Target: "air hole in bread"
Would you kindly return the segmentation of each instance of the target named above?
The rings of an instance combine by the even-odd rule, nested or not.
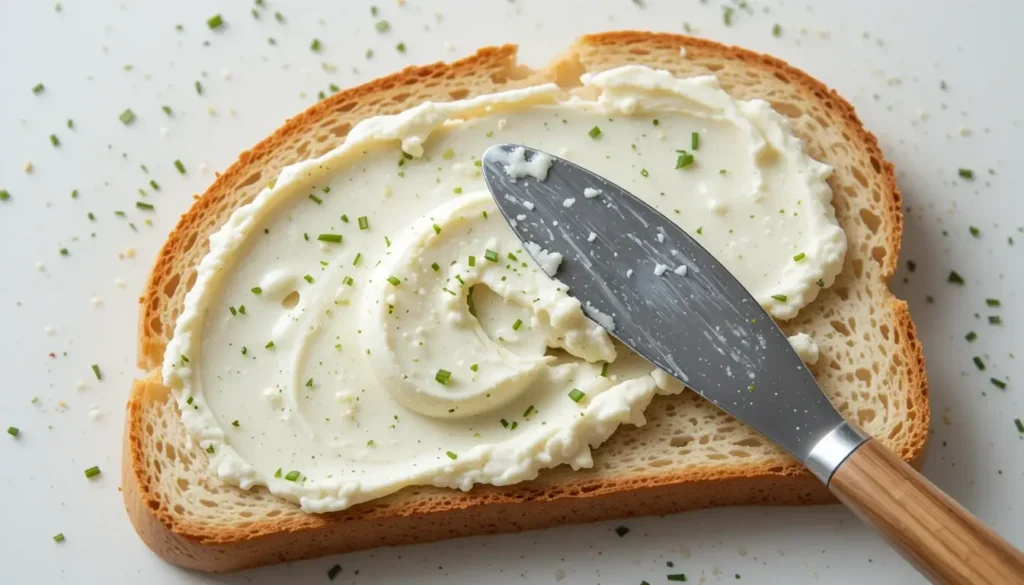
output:
[[[450,91],[449,94],[454,100],[458,100],[465,99],[469,95],[469,91],[466,89],[457,89],[459,90]]]
[[[864,208],[859,211],[859,214],[864,223],[873,234],[876,234],[881,222],[881,218],[867,208]]]
[[[283,308],[287,309],[291,309],[295,307],[298,303],[300,299],[300,294],[297,290],[293,290],[287,295],[282,299],[281,304]]]
[[[242,181],[236,185],[236,188],[242,188],[247,187],[256,183],[261,179],[262,173],[261,171],[256,171],[248,176]]]
[[[780,102],[772,102],[771,105],[777,112],[789,118],[795,119],[803,116],[804,112],[798,105],[791,103],[778,101]]]

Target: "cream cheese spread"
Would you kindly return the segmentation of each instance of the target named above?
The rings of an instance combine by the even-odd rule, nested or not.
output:
[[[371,118],[353,128],[344,144],[322,157],[288,167],[212,236],[164,357],[163,380],[173,390],[187,431],[208,453],[211,467],[221,479],[244,488],[260,485],[314,513],[340,510],[417,484],[468,489],[476,483],[507,485],[534,478],[540,470],[566,463],[575,468],[592,466],[591,452],[621,424],[644,424],[643,412],[656,393],[679,393],[683,386],[610,339],[615,321],[572,298],[556,277],[562,257],[516,239],[485,189],[478,156],[494,142],[518,142],[559,154],[627,188],[680,224],[721,260],[775,318],[788,319],[832,282],[842,265],[846,238],[835,220],[827,179],[830,169],[808,157],[786,121],[764,102],[732,100],[711,76],[680,80],[665,72],[630,66],[582,77],[583,87],[567,92],[548,84],[447,103],[426,103],[396,115]],[[511,154],[505,168],[511,176],[544,179],[551,161]],[[646,268],[675,278],[686,271],[652,264]],[[808,355],[814,341],[801,338],[793,342]],[[589,189],[584,198],[606,196]]]

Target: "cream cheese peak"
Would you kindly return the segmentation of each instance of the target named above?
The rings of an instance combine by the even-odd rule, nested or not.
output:
[[[678,79],[665,72],[631,66],[583,76],[583,87],[568,93],[551,84],[444,103],[425,103],[396,115],[371,118],[353,127],[344,144],[319,158],[289,166],[251,202],[236,211],[212,237],[165,354],[162,376],[174,393],[187,431],[207,452],[217,477],[246,489],[258,484],[314,513],[339,510],[418,484],[467,489],[478,483],[507,485],[535,478],[540,470],[566,463],[575,468],[592,466],[590,449],[603,443],[620,424],[644,424],[643,412],[655,394],[682,392],[679,384],[610,340],[614,319],[579,304],[556,278],[561,256],[518,242],[485,190],[477,157],[494,142],[518,142],[561,154],[627,188],[688,230],[723,262],[776,318],[789,318],[831,283],[841,267],[846,241],[832,211],[827,167],[809,158],[787,122],[764,101],[733,101],[712,77]],[[545,178],[551,161],[511,154],[505,168],[514,177]],[[807,358],[816,357],[812,339],[792,340]],[[685,165],[680,150],[694,158]],[[584,191],[585,198],[607,195]]]

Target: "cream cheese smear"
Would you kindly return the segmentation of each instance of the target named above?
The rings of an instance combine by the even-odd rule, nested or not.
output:
[[[776,319],[789,319],[833,281],[841,267],[847,241],[833,214],[828,167],[811,159],[784,119],[765,102],[732,100],[711,76],[683,79],[644,67],[630,66],[582,76],[582,87],[568,91],[546,84],[447,103],[425,103],[396,115],[370,118],[354,127],[343,144],[320,158],[289,166],[213,235],[164,357],[163,380],[173,391],[188,433],[208,452],[211,467],[222,480],[246,489],[259,484],[310,512],[336,511],[419,484],[468,490],[476,483],[507,485],[535,478],[541,469],[567,464],[575,469],[592,466],[591,452],[623,424],[644,425],[644,410],[656,394],[680,393],[684,387],[610,339],[613,320],[579,304],[556,278],[561,256],[522,244],[509,229],[483,183],[478,158],[491,143],[519,142],[552,152],[600,173],[636,194],[691,233],[735,274]],[[543,180],[551,160],[519,158],[512,152],[505,171]],[[807,360],[818,357],[812,338],[793,339]],[[686,278],[685,270],[650,264],[666,278]],[[596,191],[578,194],[585,199],[606,196]]]

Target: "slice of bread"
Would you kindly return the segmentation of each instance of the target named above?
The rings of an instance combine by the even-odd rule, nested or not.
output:
[[[547,470],[535,481],[504,488],[480,486],[466,492],[425,487],[412,489],[338,513],[312,515],[260,488],[246,491],[223,483],[208,470],[205,453],[187,437],[172,397],[160,380],[161,357],[210,236],[233,211],[246,203],[287,164],[320,155],[341,143],[352,126],[367,116],[394,113],[428,100],[443,101],[550,81],[569,87],[579,84],[580,74],[632,63],[668,70],[681,77],[713,73],[729,93],[740,99],[764,98],[793,121],[794,131],[805,141],[810,155],[833,166],[834,207],[850,243],[842,275],[783,329],[789,334],[806,331],[818,342],[822,357],[812,371],[841,412],[911,463],[920,460],[927,439],[929,408],[922,350],[905,303],[894,298],[885,284],[896,267],[902,229],[901,201],[891,164],[885,161],[873,135],[865,131],[848,102],[811,77],[774,58],[690,37],[639,32],[616,32],[582,37],[549,67],[535,72],[517,64],[515,46],[486,48],[459,62],[414,67],[332,96],[293,119],[233,163],[181,219],[158,256],[141,302],[138,365],[149,374],[134,383],[127,407],[122,487],[128,513],[144,542],[171,563],[207,571],[226,571],[378,546],[425,542],[467,535],[506,532],[626,516],[663,514],[710,506],[807,504],[833,502],[826,488],[797,463],[752,430],[692,393],[656,398],[648,410],[645,427],[624,427],[594,453],[594,468],[574,472],[565,467]]]

